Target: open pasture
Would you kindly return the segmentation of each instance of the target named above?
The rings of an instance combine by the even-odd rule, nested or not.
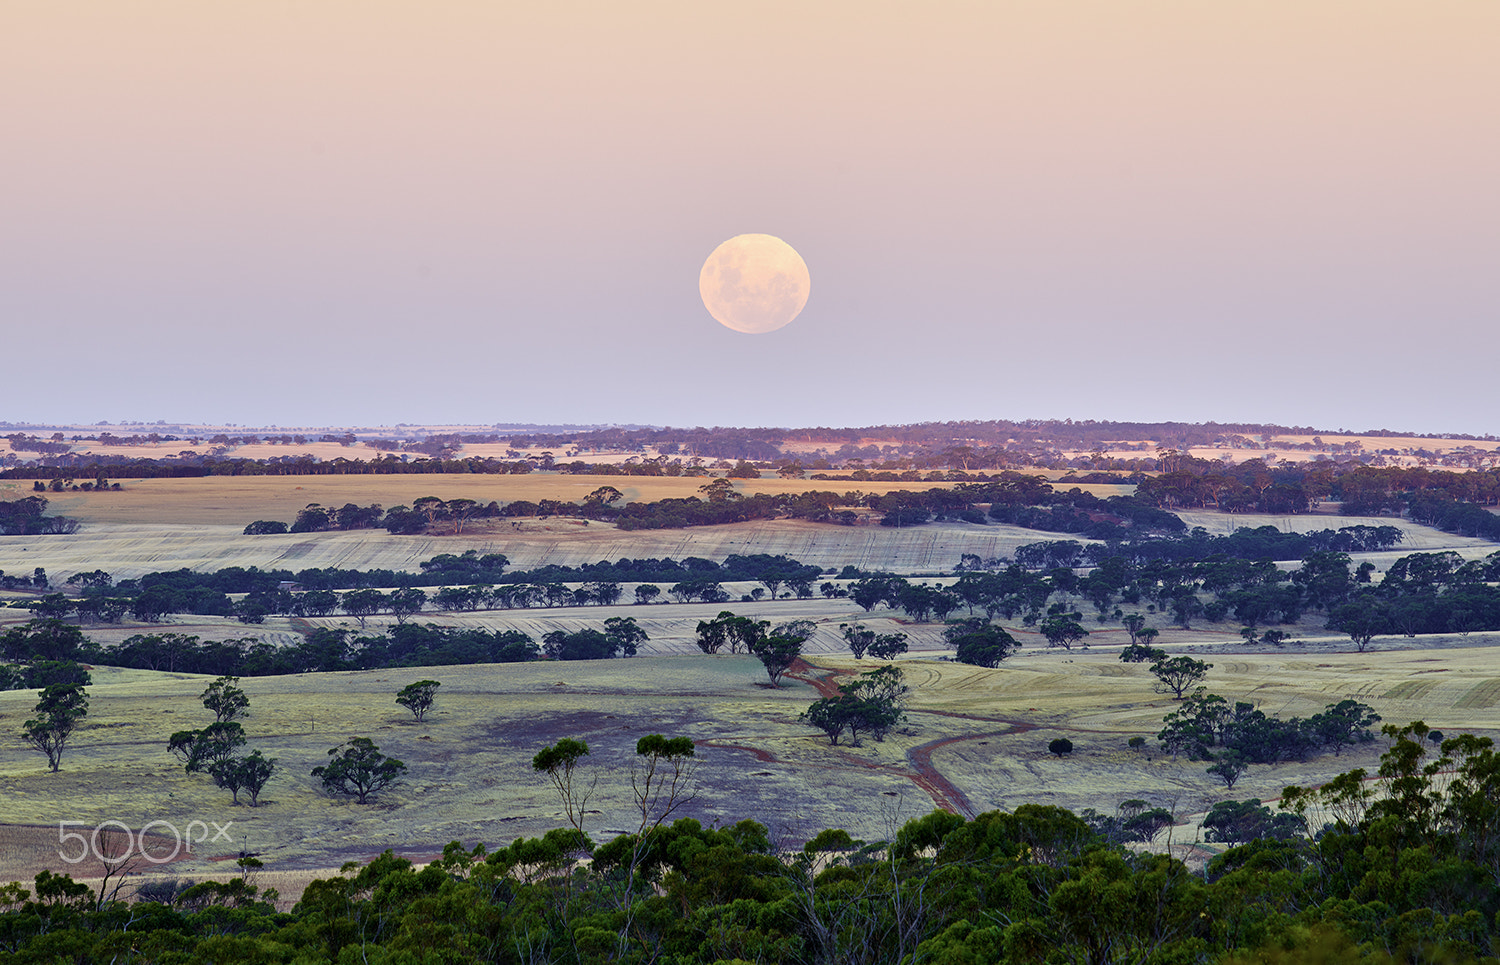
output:
[[[940,805],[970,813],[1034,802],[1109,810],[1128,798],[1143,798],[1189,819],[1226,797],[1274,799],[1287,783],[1314,783],[1356,766],[1373,767],[1383,742],[1303,762],[1252,768],[1229,793],[1196,764],[1163,756],[1152,739],[1175,701],[1155,693],[1146,667],[1120,664],[1113,649],[1064,652],[1029,647],[994,671],[915,654],[901,662],[913,689],[908,723],[882,743],[832,747],[796,716],[830,684],[875,663],[829,653],[817,655],[781,689],[769,688],[759,664],[748,657],[680,655],[593,662],[426,668],[243,679],[252,704],[243,724],[251,743],[281,764],[259,808],[236,807],[204,777],[187,777],[165,748],[168,735],[211,720],[197,700],[209,677],[95,667],[90,716],[54,774],[13,735],[35,697],[29,692],[0,693],[0,824],[36,826],[55,836],[56,822],[120,820],[137,829],[150,821],[232,823],[232,837],[169,867],[171,875],[214,874],[241,848],[259,853],[269,872],[327,871],[389,847],[416,857],[432,856],[448,841],[499,843],[540,833],[565,821],[555,792],[529,768],[533,753],[563,737],[583,738],[593,750],[587,766],[600,777],[586,825],[600,839],[634,827],[628,779],[634,741],[648,733],[689,736],[698,744],[697,795],[681,813],[708,822],[755,818],[788,844],[830,825],[866,838],[884,837],[898,824]],[[1500,695],[1491,640],[1476,635],[1464,645],[1436,652],[1392,649],[1362,654],[1288,648],[1274,653],[1245,653],[1227,645],[1201,657],[1215,664],[1207,683],[1229,700],[1251,700],[1269,714],[1306,716],[1348,696],[1364,700],[1392,723],[1420,718],[1448,732],[1500,733]],[[328,799],[308,773],[336,743],[365,735],[410,766],[406,784],[363,806]],[[421,725],[393,701],[398,688],[424,676],[442,681],[436,708]],[[1074,741],[1073,755],[1055,759],[1045,748],[1058,735]],[[0,877],[22,875],[18,857],[0,864]],[[1199,836],[1191,823],[1173,831],[1179,845]],[[36,865],[38,846],[7,852]],[[1144,752],[1126,748],[1135,735],[1149,738]]]

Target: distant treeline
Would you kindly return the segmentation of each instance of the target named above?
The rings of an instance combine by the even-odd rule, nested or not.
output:
[[[1307,511],[1313,502],[1339,500],[1346,515],[1400,514],[1421,507],[1461,503],[1493,506],[1500,502],[1500,469],[1462,472],[1414,467],[1380,467],[1316,462],[1269,466],[1256,459],[1230,466],[1177,453],[1161,474],[1141,476],[1135,495],[1165,508],[1209,508],[1235,512],[1299,513]]]
[[[1341,430],[1262,424],[1185,423],[1181,422],[1146,423],[1085,420],[984,420],[856,427],[763,428],[612,428],[563,433],[532,433],[511,435],[511,444],[520,447],[620,449],[674,444],[708,456],[707,446],[724,446],[721,458],[758,458],[746,453],[751,445],[782,447],[788,442],[842,444],[856,444],[871,438],[904,446],[943,447],[966,445],[1046,444],[1062,448],[1087,449],[1124,440],[1154,440],[1158,445],[1180,448],[1212,445],[1231,437],[1342,434]],[[1426,434],[1395,430],[1372,430],[1358,433],[1365,436],[1472,439],[1494,439],[1454,433]]]
[[[542,659],[581,660],[633,656],[647,635],[629,617],[606,620],[602,629],[587,628],[571,633],[557,631],[547,634],[542,647],[521,631],[405,624],[366,634],[343,627],[314,629],[295,645],[280,646],[258,639],[203,640],[197,636],[169,632],[137,633],[117,645],[103,645],[85,635],[79,627],[46,617],[0,633],[0,657],[16,664],[0,664],[0,690],[43,686],[54,676],[79,673],[80,663],[169,672],[243,676],[263,676],[313,672],[520,662]]]
[[[58,593],[17,604],[44,616],[116,623],[127,613],[148,623],[176,613],[240,618],[245,623],[260,623],[268,615],[325,616],[341,611],[360,618],[388,612],[403,620],[432,603],[444,609],[517,608],[615,604],[621,598],[620,582],[650,583],[656,592],[638,593],[633,603],[664,602],[668,596],[683,601],[721,602],[730,599],[721,582],[759,582],[775,593],[783,587],[791,594],[807,597],[822,570],[787,557],[763,554],[731,555],[722,564],[700,558],[603,561],[574,567],[550,565],[529,571],[505,572],[509,561],[501,554],[480,555],[472,551],[460,555],[444,554],[421,563],[417,574],[386,569],[354,570],[313,568],[297,571],[233,567],[207,572],[179,569],[116,582],[102,570],[76,576],[73,581],[82,591],[74,597]],[[443,587],[430,601],[422,587]],[[377,588],[395,588],[395,593],[381,594]]]
[[[445,501],[432,496],[382,512],[380,505],[362,507],[351,503],[337,509],[310,504],[290,523],[261,519],[246,525],[247,536],[383,526],[393,533],[420,533],[435,525],[451,523],[455,534],[471,519],[566,516],[611,522],[626,530],[680,528],[768,519],[793,519],[847,525],[858,523],[861,509],[879,514],[879,524],[890,528],[920,525],[935,521],[957,521],[981,525],[990,520],[1046,531],[1078,533],[1094,539],[1121,539],[1146,531],[1177,534],[1187,529],[1178,517],[1134,496],[1114,496],[1103,499],[1075,488],[1061,494],[1039,477],[1006,471],[994,477],[965,475],[957,485],[917,491],[900,490],[884,494],[812,490],[799,493],[739,493],[728,479],[714,479],[699,488],[704,495],[617,504],[623,497],[614,487],[600,487],[579,503],[551,500],[480,503],[464,497]]]

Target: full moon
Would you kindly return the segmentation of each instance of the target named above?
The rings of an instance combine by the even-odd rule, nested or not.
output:
[[[742,234],[725,241],[710,254],[700,272],[700,294],[709,313],[724,326],[742,333],[761,334],[777,330],[791,322],[805,306],[810,292],[810,277],[807,266],[796,250],[779,238],[764,234]]]

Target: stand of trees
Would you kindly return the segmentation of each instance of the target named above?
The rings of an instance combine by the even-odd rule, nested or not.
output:
[[[11,535],[37,535],[66,534],[76,532],[78,521],[67,517],[44,515],[49,501],[41,496],[31,496],[15,500],[0,500],[0,536]]]
[[[574,567],[550,565],[529,571],[506,572],[509,562],[503,554],[443,554],[420,563],[418,573],[388,570],[309,569],[300,571],[231,567],[205,573],[184,569],[148,574],[138,579],[113,582],[108,573],[81,574],[72,578],[82,591],[75,597],[57,593],[21,604],[47,616],[118,622],[126,613],[151,623],[172,612],[235,617],[246,623],[259,623],[268,615],[327,616],[340,610],[359,617],[387,611],[404,620],[432,603],[444,609],[504,608],[581,605],[614,605],[621,600],[621,581],[670,583],[674,599],[717,601],[724,581],[758,581],[777,595],[787,592],[802,598],[812,597],[820,569],[784,556],[763,554],[732,555],[720,563],[700,558],[603,561]],[[442,587],[433,597],[406,592],[423,587]],[[46,586],[46,576],[40,572],[26,584]],[[397,592],[386,594],[374,592],[375,587],[395,587]],[[336,594],[338,590],[365,591],[356,596]],[[231,600],[229,594],[245,594],[240,601]]]

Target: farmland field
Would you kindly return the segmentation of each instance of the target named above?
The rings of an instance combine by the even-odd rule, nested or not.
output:
[[[297,570],[315,567],[376,568],[416,571],[420,562],[442,553],[503,552],[519,570],[549,564],[572,565],[631,557],[681,558],[692,556],[721,560],[731,554],[784,554],[826,569],[847,565],[909,574],[949,572],[965,552],[985,558],[1008,555],[1023,544],[1067,536],[1008,526],[949,523],[899,529],[870,525],[849,527],[793,521],[756,521],[722,526],[625,532],[611,524],[560,517],[474,521],[462,535],[392,536],[381,530],[246,537],[243,526],[259,518],[290,522],[306,504],[405,505],[424,495],[499,500],[578,499],[602,485],[614,485],[631,500],[694,496],[703,480],[665,477],[586,477],[541,473],[521,476],[404,476],[236,477],[127,481],[122,491],[49,494],[49,511],[81,520],[79,532],[68,536],[8,537],[0,541],[0,571],[24,574],[41,565],[55,583],[76,572],[103,569],[119,579],[183,567],[198,569],[239,566]],[[1451,548],[1470,556],[1492,553],[1495,544],[1446,534],[1398,520],[1321,515],[1283,516],[1182,512],[1184,521],[1216,533],[1263,525],[1301,531],[1360,524],[1399,526],[1407,536],[1397,550],[1373,558],[1381,568],[1408,552]],[[735,481],[745,492],[795,492],[815,488],[880,492],[915,485],[765,479]],[[18,483],[0,483],[0,498],[16,498],[28,491]]]
[[[613,661],[492,665],[247,678],[249,741],[281,764],[260,808],[235,807],[206,778],[186,776],[164,747],[171,733],[208,723],[198,699],[208,677],[95,667],[89,716],[55,775],[18,738],[36,696],[28,690],[0,694],[0,878],[25,878],[54,862],[58,822],[213,822],[234,832],[159,873],[223,875],[240,849],[260,853],[270,882],[293,894],[308,877],[390,847],[413,856],[432,856],[451,840],[497,844],[555,827],[563,820],[555,794],[528,766],[537,748],[566,736],[586,739],[601,780],[587,825],[600,838],[630,827],[629,769],[634,741],[647,733],[689,736],[698,745],[697,795],[685,812],[706,822],[755,818],[788,843],[833,824],[870,839],[939,805],[970,813],[1034,802],[1110,810],[1129,797],[1168,807],[1186,822],[1172,833],[1179,852],[1199,860],[1209,851],[1192,820],[1224,797],[1273,799],[1289,783],[1316,782],[1356,766],[1372,767],[1382,745],[1249,771],[1228,794],[1196,764],[1163,756],[1153,738],[1175,702],[1154,692],[1147,668],[1117,661],[1123,631],[1089,621],[1091,650],[1048,650],[1037,633],[1008,625],[1025,648],[995,671],[950,662],[937,625],[909,625],[888,609],[865,613],[845,599],[804,601],[487,611],[421,616],[434,622],[541,633],[596,626],[608,615],[633,615],[652,637],[642,657]],[[255,538],[239,534],[252,518],[290,519],[307,502],[393,505],[423,495],[493,499],[576,498],[604,483],[647,498],[694,493],[701,480],[535,475],[518,477],[271,477],[129,482],[123,492],[57,494],[52,509],[84,521],[76,535],[0,539],[0,569],[21,573],[43,565],[54,579],[100,567],[121,578],[180,566],[379,567],[408,570],[442,552],[504,552],[517,568],[625,557],[722,558],[731,553],[784,553],[825,568],[855,565],[913,574],[950,573],[961,552],[993,557],[1055,534],[995,525],[942,524],[897,530],[777,521],[645,533],[563,518],[506,521],[457,536],[390,536],[381,529]],[[1363,700],[1391,723],[1421,718],[1438,729],[1500,735],[1499,633],[1424,639],[1381,638],[1363,655],[1310,619],[1294,628],[1295,645],[1247,648],[1228,624],[1175,630],[1156,616],[1160,646],[1214,663],[1207,684],[1231,701],[1250,700],[1270,714],[1307,716],[1347,696]],[[824,690],[861,668],[843,649],[837,625],[855,619],[910,635],[913,650],[900,662],[914,688],[907,723],[883,741],[835,747],[796,717]],[[695,624],[725,608],[770,620],[813,619],[806,664],[773,690],[758,663],[744,656],[704,656],[692,645]],[[364,735],[411,766],[406,784],[363,807],[326,798],[308,773],[336,743]],[[1186,521],[1214,532],[1268,524],[1303,530],[1361,523],[1402,526],[1407,540],[1397,552],[1370,555],[1382,568],[1407,551],[1453,548],[1467,556],[1488,555],[1495,545],[1385,519],[1186,514]],[[348,617],[299,622],[273,617],[255,628],[221,618],[176,616],[157,629],[218,639],[252,636],[289,644],[308,623],[335,625]],[[421,725],[393,701],[400,686],[425,676],[442,681],[436,711]],[[128,625],[86,630],[105,644],[149,628]],[[1047,754],[1047,742],[1062,735],[1076,746],[1067,759]],[[760,480],[750,487],[818,487],[823,483]],[[26,610],[7,609],[0,625],[26,620]],[[1142,751],[1126,747],[1131,736],[1148,738]]]

